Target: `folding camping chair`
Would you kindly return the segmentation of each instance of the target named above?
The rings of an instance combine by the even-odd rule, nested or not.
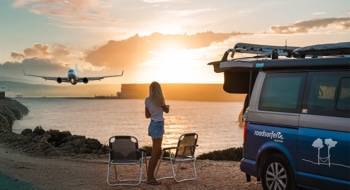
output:
[[[155,175],[156,177],[160,166],[162,162],[166,161],[170,162],[171,167],[172,171],[172,176],[158,178],[159,180],[169,178],[173,178],[175,181],[180,182],[191,180],[196,180],[197,176],[195,164],[196,159],[194,155],[195,154],[195,150],[198,145],[197,146],[198,135],[195,133],[188,133],[180,136],[179,138],[177,147],[175,147],[163,148],[163,150],[161,156],[159,160],[158,166]],[[178,179],[179,175],[178,176],[180,167],[182,162],[192,162],[192,167],[191,165],[193,177],[185,178],[187,177],[182,177],[182,179]],[[177,169],[174,168],[176,163],[178,163]],[[182,176],[184,176],[183,173]]]
[[[112,136],[109,140],[109,146],[110,150],[108,163],[107,180],[108,185],[112,186],[125,185],[131,186],[135,186],[139,185],[142,181],[143,171],[143,164],[146,163],[146,169],[147,171],[146,151],[138,148],[138,141],[136,137],[130,136]],[[139,179],[126,179],[125,175],[130,175],[131,171],[125,172],[124,178],[119,176],[122,176],[120,170],[117,169],[117,165],[136,165],[139,164]],[[114,169],[114,178],[112,182],[111,175],[111,169],[112,165]],[[136,173],[134,177],[136,178]]]

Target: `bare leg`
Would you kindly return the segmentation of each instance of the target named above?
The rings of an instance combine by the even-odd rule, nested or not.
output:
[[[151,157],[149,161],[148,169],[147,174],[147,181],[155,181],[155,179],[154,172],[157,165],[159,159],[161,155],[162,150],[161,148],[162,140],[162,136],[161,138],[153,139],[152,140],[153,145],[152,146],[152,150]]]

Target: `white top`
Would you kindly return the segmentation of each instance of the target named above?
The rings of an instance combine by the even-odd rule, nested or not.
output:
[[[145,104],[149,111],[151,115],[150,119],[154,121],[164,121],[163,112],[163,108],[160,106],[158,106],[152,103],[149,97],[148,96],[145,100]]]

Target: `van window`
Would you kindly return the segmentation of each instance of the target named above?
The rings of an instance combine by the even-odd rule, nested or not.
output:
[[[350,110],[350,106],[349,102],[350,96],[350,86],[349,77],[345,77],[349,74],[343,71],[336,71],[334,72],[311,72],[307,89],[309,89],[308,96],[306,104],[308,114],[312,114],[333,116],[348,117],[348,113],[345,112]]]
[[[273,111],[286,112],[296,113],[300,112],[301,104],[301,99],[302,91],[305,81],[304,83],[306,77],[306,73],[267,73],[262,89],[259,102],[259,110]]]
[[[340,83],[340,89],[338,97],[337,106],[336,104],[336,109],[344,111],[350,111],[350,78],[343,78]]]

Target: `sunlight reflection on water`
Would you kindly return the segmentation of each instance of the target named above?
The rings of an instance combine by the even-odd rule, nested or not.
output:
[[[138,138],[140,146],[151,145],[151,140],[147,133],[147,128],[150,121],[144,117],[144,100],[111,100],[105,99],[101,100],[81,99],[17,99],[30,109],[29,115],[20,120],[15,122],[12,132],[19,133],[24,129],[29,128],[33,129],[37,126],[41,125],[45,130],[54,129],[62,131],[69,131],[75,135],[83,135],[90,138],[97,138],[101,143],[106,144],[110,136],[115,135],[132,135]],[[199,146],[196,152],[197,155],[211,151],[242,146],[242,138],[243,132],[238,123],[238,116],[244,102],[207,102],[185,101],[169,101],[168,99],[167,104],[171,105],[169,114],[165,114],[165,133],[163,143],[163,147],[176,145],[179,137],[182,133],[196,132],[199,136],[198,142]]]

